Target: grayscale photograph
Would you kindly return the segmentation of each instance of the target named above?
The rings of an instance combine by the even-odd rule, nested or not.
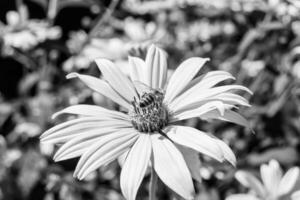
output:
[[[300,0],[0,0],[0,200],[300,200]]]

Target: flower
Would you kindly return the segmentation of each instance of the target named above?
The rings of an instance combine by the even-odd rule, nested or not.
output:
[[[294,200],[299,200],[300,198],[300,190],[295,191],[291,196],[291,199]]]
[[[235,194],[230,196],[225,199],[228,200],[279,200],[282,196],[287,195],[291,192],[294,187],[299,176],[299,167],[294,167],[288,170],[283,177],[282,171],[279,164],[276,160],[271,160],[268,165],[264,164],[260,167],[261,178],[263,183],[261,183],[258,179],[248,172],[244,171],[240,171],[236,172],[235,176],[238,181],[243,185],[253,190],[254,194]],[[295,196],[298,194],[294,194]]]
[[[21,50],[27,50],[32,48],[40,43],[44,42],[48,39],[52,40],[57,39],[61,36],[61,31],[59,27],[55,26],[50,26],[50,24],[44,20],[28,19],[26,14],[23,18],[18,12],[14,11],[9,11],[6,15],[7,25],[3,27],[2,33],[3,35],[3,39],[5,47],[10,48],[10,47],[17,48]]]
[[[200,152],[221,162],[226,160],[235,165],[236,161],[234,154],[227,144],[209,134],[191,127],[176,125],[174,124],[179,121],[197,117],[204,119],[219,119],[232,122],[249,127],[247,120],[231,109],[237,105],[248,106],[247,100],[231,91],[235,90],[242,90],[251,93],[247,88],[237,85],[215,86],[226,79],[234,79],[229,73],[222,71],[213,71],[198,77],[194,78],[202,67],[210,59],[195,57],[188,59],[181,64],[174,73],[167,84],[167,57],[165,52],[152,44],[147,53],[145,61],[136,57],[129,57],[129,63],[131,64],[130,79],[126,76],[111,61],[104,59],[96,59],[95,61],[103,75],[104,80],[90,76],[73,73],[69,74],[67,78],[77,77],[89,87],[111,99],[124,108],[126,112],[113,111],[98,106],[88,105],[73,105],[53,115],[55,117],[62,114],[72,114],[79,115],[79,119],[74,119],[55,126],[44,133],[41,137],[41,141],[59,144],[63,144],[54,156],[55,162],[81,156],[73,176],[83,179],[91,172],[125,154],[126,159],[123,166],[120,179],[122,192],[126,198],[130,200],[135,199],[137,192],[149,164],[153,167],[157,175],[166,185],[185,199],[192,199],[194,194],[192,178],[199,180],[199,168],[194,156],[196,152]]]
[[[88,35],[82,31],[74,32],[70,33],[70,38],[67,42],[67,45],[70,51],[73,55],[68,59],[64,62],[63,67],[64,70],[69,72],[73,70],[87,69],[90,65],[95,59],[100,57],[104,57],[115,60],[118,60],[124,56],[125,56],[126,49],[124,45],[123,41],[118,38],[103,39],[99,38],[92,38],[87,42]]]

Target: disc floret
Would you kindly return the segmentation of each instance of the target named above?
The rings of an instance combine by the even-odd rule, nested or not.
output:
[[[160,91],[156,90],[152,90],[154,91],[146,92],[142,93],[138,98],[134,98],[134,101],[130,102],[132,103],[132,109],[129,113],[134,128],[141,132],[148,132],[146,133],[158,132],[166,126],[168,121],[168,113],[163,103],[164,93]]]

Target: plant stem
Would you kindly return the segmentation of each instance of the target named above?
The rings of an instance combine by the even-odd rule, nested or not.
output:
[[[156,194],[157,178],[158,178],[153,166],[152,166],[151,170],[151,174],[149,188],[149,200],[156,200]]]
[[[52,25],[54,22],[54,20],[57,14],[58,6],[58,0],[50,0],[48,4],[47,14],[47,18],[48,18],[50,24]]]
[[[116,8],[120,0],[112,0],[110,4],[103,15],[100,16],[95,20],[96,22],[94,26],[90,31],[87,37],[82,45],[80,50],[79,52],[89,43],[92,38],[96,36],[100,29],[103,24],[108,21]]]
[[[104,23],[108,21],[115,9],[119,2],[119,0],[112,0],[110,4],[104,14],[97,19],[96,18],[97,23],[95,25],[89,33],[89,37],[93,37],[98,33],[100,28]]]

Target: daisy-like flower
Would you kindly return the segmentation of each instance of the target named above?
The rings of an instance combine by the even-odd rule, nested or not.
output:
[[[228,200],[280,200],[284,196],[290,194],[294,187],[299,177],[299,167],[294,167],[288,170],[284,175],[280,167],[278,162],[275,160],[271,160],[268,165],[264,164],[260,167],[260,171],[262,180],[262,182],[260,181],[254,176],[250,173],[245,171],[240,171],[236,172],[235,177],[240,183],[246,187],[250,188],[252,193],[246,194],[235,194],[230,196],[225,199]],[[299,197],[298,193],[293,194],[294,198]]]
[[[251,93],[247,88],[237,85],[215,86],[226,79],[234,79],[229,73],[222,71],[213,71],[195,78],[199,71],[209,59],[196,57],[188,59],[181,64],[174,73],[167,84],[167,57],[164,51],[152,44],[147,53],[145,61],[136,57],[129,57],[129,62],[132,67],[130,74],[130,79],[125,75],[111,61],[104,59],[96,59],[96,63],[103,75],[103,80],[91,76],[74,73],[69,74],[67,78],[77,77],[89,87],[111,99],[124,108],[125,112],[119,112],[92,105],[77,105],[71,106],[55,114],[54,117],[63,114],[74,114],[80,117],[63,123],[46,131],[41,137],[41,141],[59,144],[63,144],[54,156],[55,162],[76,157],[81,157],[74,172],[75,177],[82,179],[98,168],[111,162],[117,158],[125,155],[125,160],[122,169],[120,180],[122,192],[127,199],[134,200],[145,173],[149,163],[162,182],[185,199],[193,199],[194,193],[192,178],[200,181],[199,167],[195,161],[195,152],[199,152],[221,162],[227,160],[235,166],[236,159],[233,152],[224,142],[209,134],[191,127],[176,125],[176,122],[196,117],[204,119],[219,119],[236,123],[248,127],[247,120],[231,109],[239,105],[248,106],[247,100],[231,91],[242,90]]]

